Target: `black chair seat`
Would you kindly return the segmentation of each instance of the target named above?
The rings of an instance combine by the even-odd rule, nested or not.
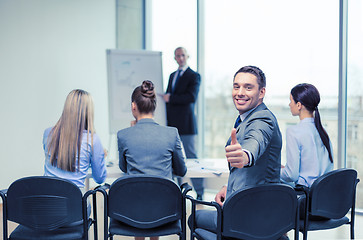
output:
[[[182,232],[182,228],[180,220],[176,221],[157,227],[149,229],[144,229],[136,228],[116,220],[112,219],[110,219],[110,221],[109,232],[113,235],[135,236],[162,236],[171,235],[180,232]]]
[[[211,232],[204,229],[198,228],[197,229],[196,227],[195,232],[197,239],[202,240],[215,240],[217,239],[217,235]]]
[[[314,182],[310,188],[300,186],[296,187],[298,191],[303,190],[305,194],[304,203],[305,207],[304,220],[301,220],[299,224],[300,230],[303,234],[303,239],[307,240],[308,231],[333,229],[346,224],[350,224],[350,231],[351,239],[354,239],[354,226],[355,210],[356,188],[359,181],[356,170],[352,169],[341,168],[324,174],[314,181]],[[350,210],[350,219],[346,216]]]
[[[185,199],[186,193],[192,189],[188,184],[182,184],[180,188],[176,183],[166,178],[145,174],[131,175],[124,176],[116,180],[111,186],[107,185],[97,187],[95,190],[101,192],[104,197],[104,240],[112,240],[114,235],[129,236],[148,237],[172,235],[177,234],[180,240],[186,240],[185,209]],[[110,190],[106,192],[107,187]]]
[[[55,230],[51,231],[36,231],[30,228],[25,227],[20,225],[12,232],[10,236],[10,240],[28,240],[32,239],[36,240],[74,240],[83,239],[83,226],[82,224],[77,226],[65,228],[59,228]]]
[[[349,218],[347,217],[342,217],[344,218],[337,219],[333,219],[319,220],[311,221],[308,226],[307,230],[309,231],[320,230],[324,230],[329,229],[336,228],[342,225],[347,224],[350,222]],[[304,221],[302,220],[300,220],[300,229],[303,230],[304,228]]]
[[[83,195],[78,186],[68,180],[59,178],[43,176],[35,176],[22,178],[12,183],[9,187],[7,191],[0,191],[0,195],[4,203],[3,212],[3,220],[4,224],[3,239],[18,240],[75,240],[88,239],[88,231],[91,225],[94,224],[94,239],[97,239],[96,205],[96,199],[95,197],[96,191],[90,190]],[[87,207],[87,197],[93,194],[93,215],[94,219],[88,218]],[[19,225],[8,236],[7,221],[11,221]]]
[[[298,239],[298,222],[299,216],[296,193],[292,187],[284,184],[265,184],[245,188],[235,192],[228,197],[221,208],[216,202],[208,202],[196,200],[190,196],[186,197],[192,201],[192,213],[189,222],[191,230],[191,239],[208,240],[214,239],[219,240],[231,239],[270,240],[278,239],[290,230],[294,229],[295,239]],[[215,207],[217,211],[216,213],[209,211],[210,215],[206,210],[196,210],[196,204],[200,204]],[[215,215],[218,219],[210,219]],[[213,226],[217,226],[215,230]]]

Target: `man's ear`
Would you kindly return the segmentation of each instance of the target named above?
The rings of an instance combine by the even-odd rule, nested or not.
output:
[[[259,99],[263,99],[265,95],[266,91],[266,88],[264,87],[260,89],[259,90],[260,94],[259,92]]]

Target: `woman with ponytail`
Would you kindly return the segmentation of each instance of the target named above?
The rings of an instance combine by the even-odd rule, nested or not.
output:
[[[286,166],[282,166],[281,173],[281,181],[287,183],[291,183],[310,187],[317,178],[333,169],[333,161],[332,146],[328,135],[322,126],[318,106],[320,99],[320,95],[317,88],[310,84],[304,83],[296,85],[291,91],[289,107],[293,116],[299,116],[300,120],[300,123],[287,129],[286,134],[286,151],[287,153]]]
[[[161,126],[153,120],[154,113],[156,106],[156,97],[153,83],[146,79],[141,86],[136,87],[131,96],[131,110],[135,119],[129,128],[123,129],[117,132],[119,156],[119,166],[121,170],[127,174],[148,174],[161,176],[165,176],[172,179],[172,174],[179,176],[184,176],[187,170],[185,164],[180,137],[176,128],[172,127]]]

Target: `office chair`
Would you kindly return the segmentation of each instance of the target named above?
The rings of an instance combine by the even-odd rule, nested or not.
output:
[[[5,190],[0,190],[0,195],[2,202],[2,209],[3,217],[6,211],[6,204],[5,206],[6,197],[7,189],[3,189]],[[6,226],[7,228],[7,223],[3,218],[2,232],[4,233],[5,229]],[[4,236],[5,234],[3,234],[3,238],[3,239],[7,239]]]
[[[354,239],[354,224],[355,210],[356,188],[359,181],[357,178],[357,172],[352,169],[338,169],[327,173],[316,179],[310,188],[304,187],[297,187],[297,190],[304,191],[306,196],[305,201],[305,208],[304,219],[300,221],[300,230],[303,234],[303,239],[306,240],[308,231],[321,230],[336,228],[345,224],[350,224],[350,231],[351,239]],[[350,219],[345,215],[351,210]]]
[[[13,182],[7,190],[0,192],[1,197],[4,204],[3,221],[3,239],[20,240],[20,239],[55,240],[69,240],[88,239],[88,229],[94,223],[94,239],[97,239],[96,204],[96,191],[92,190],[86,192],[83,197],[81,190],[74,184],[67,180],[58,178],[43,176],[35,176],[22,178]],[[93,219],[88,217],[87,208],[87,197],[93,194]],[[13,230],[8,238],[7,221],[11,221],[19,224],[14,231]]]
[[[116,180],[109,188],[108,195],[105,190],[108,186],[103,186],[95,189],[101,192],[105,196],[104,239],[113,239],[113,235],[134,236],[145,237],[162,236],[175,234],[179,235],[179,239],[186,240],[186,226],[185,197],[186,193],[192,189],[189,185],[185,183],[180,187],[174,182],[168,179],[156,176],[141,174],[143,175],[132,175],[124,176]],[[111,220],[108,227],[108,218]]]
[[[296,191],[291,187],[284,184],[265,184],[246,188],[235,192],[225,201],[222,207],[215,202],[208,202],[196,200],[187,194],[187,198],[192,201],[192,213],[190,219],[191,239],[206,240],[215,239],[219,240],[224,239],[266,240],[271,240],[278,239],[290,230],[294,229],[296,240],[299,236],[298,224],[299,216]],[[217,211],[217,228],[215,233],[198,227],[195,222],[196,204],[200,204],[215,207]]]

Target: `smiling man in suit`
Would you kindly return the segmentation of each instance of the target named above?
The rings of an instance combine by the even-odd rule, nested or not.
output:
[[[261,184],[276,183],[280,182],[281,151],[282,145],[281,135],[277,120],[274,115],[263,102],[266,90],[266,81],[264,73],[258,67],[252,66],[245,66],[238,70],[234,76],[232,92],[232,99],[235,107],[239,113],[230,137],[227,142],[225,149],[227,161],[230,170],[230,174],[228,180],[228,185],[225,186],[216,194],[215,201],[222,206],[226,199],[233,193],[244,188]],[[195,217],[197,228],[206,229],[215,233],[217,226],[217,215],[216,211],[206,210],[197,210]]]
[[[266,90],[266,79],[262,70],[254,66],[245,66],[238,70],[234,76],[232,95],[233,102],[239,113],[234,128],[232,129],[231,136],[227,142],[225,150],[230,170],[230,174],[227,187],[223,187],[215,199],[221,206],[226,198],[234,192],[245,187],[261,184],[274,183],[280,182],[281,151],[282,145],[281,135],[277,120],[273,113],[267,107],[263,102]]]
[[[194,107],[197,100],[201,79],[200,74],[192,70],[187,64],[189,56],[186,49],[182,47],[179,47],[174,50],[175,59],[178,65],[178,70],[172,73],[169,78],[169,81],[166,93],[163,97],[166,103],[167,121],[168,126],[176,127],[178,129],[183,145],[185,152],[187,158],[197,158],[196,142],[197,140],[197,123],[194,111]],[[191,180],[198,199],[202,199],[204,191],[203,178],[192,178]]]

